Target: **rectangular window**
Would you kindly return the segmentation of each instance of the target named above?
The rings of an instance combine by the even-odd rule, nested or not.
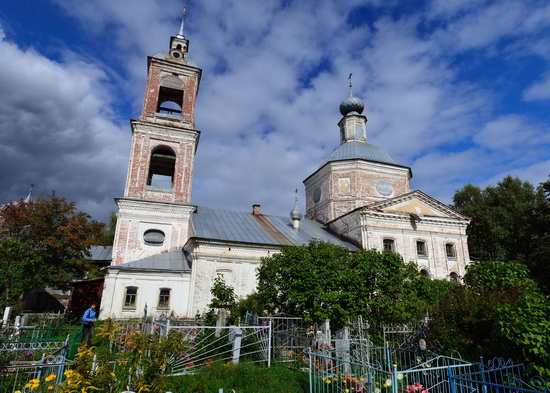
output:
[[[395,241],[392,239],[384,239],[383,242],[383,249],[386,251],[395,252]]]
[[[421,257],[426,257],[428,256],[427,251],[426,242],[422,241],[418,241],[416,242],[417,250],[417,255]]]
[[[452,243],[448,243],[445,245],[446,249],[446,254],[448,258],[456,258],[456,252],[455,245]]]
[[[137,288],[135,287],[127,287],[125,293],[124,308],[130,308],[135,309],[136,307]]]
[[[169,309],[170,294],[171,290],[169,289],[160,289],[158,307],[158,309]]]

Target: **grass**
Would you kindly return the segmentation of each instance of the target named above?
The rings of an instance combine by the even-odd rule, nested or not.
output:
[[[239,393],[302,393],[309,392],[309,378],[308,373],[297,371],[280,364],[274,364],[269,368],[249,363],[239,363],[238,365],[216,363],[201,370],[197,374],[173,377],[169,377],[167,390],[176,393],[203,393],[218,392],[221,387],[227,393],[233,390]]]

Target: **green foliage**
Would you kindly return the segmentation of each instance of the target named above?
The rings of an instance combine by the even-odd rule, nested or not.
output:
[[[454,208],[473,219],[468,229],[470,253],[473,259],[492,260],[525,261],[531,244],[532,232],[532,224],[536,216],[537,210],[544,199],[543,190],[536,191],[530,183],[508,176],[498,183],[497,187],[491,186],[482,189],[469,183],[454,194]]]
[[[379,325],[393,323],[417,321],[428,306],[427,300],[432,296],[430,286],[427,280],[419,274],[415,265],[411,263],[405,264],[398,254],[386,252],[381,253],[374,250],[362,250],[351,254],[347,249],[327,243],[312,241],[308,246],[285,247],[281,253],[268,258],[264,258],[258,271],[258,292],[264,304],[270,304],[280,312],[301,316],[308,324],[331,319],[331,326],[338,327],[345,325],[349,319],[354,318],[358,315],[368,315],[369,323]]]
[[[115,236],[117,220],[117,214],[112,210],[109,214],[109,219],[107,223],[102,230],[96,245],[111,246],[113,245]]]
[[[222,276],[218,274],[218,276],[214,279],[214,283],[211,289],[212,301],[209,307],[214,308],[226,309],[230,309],[235,303],[237,298],[233,288],[227,284],[225,282]]]
[[[529,278],[526,266],[520,263],[489,261],[472,263],[467,268],[467,273],[464,278],[465,285],[456,287],[442,296],[432,315],[433,319],[430,332],[432,340],[439,340],[446,352],[457,351],[465,358],[474,359],[482,355],[486,358],[497,357],[513,358],[517,362],[527,362],[537,374],[550,375],[550,301],[539,291],[536,283]]]
[[[0,308],[9,305],[15,305],[21,299],[23,294],[33,289],[37,280],[42,280],[37,276],[42,274],[40,256],[36,255],[30,246],[26,245],[17,239],[13,238],[0,242],[0,270],[2,273],[0,276],[0,292],[3,296],[0,300]],[[33,275],[28,273],[33,271]]]
[[[222,387],[226,393],[233,389],[240,393],[301,393],[309,391],[309,383],[308,374],[288,368],[282,365],[275,364],[268,368],[247,363],[239,363],[238,365],[216,363],[202,369],[199,373],[195,374],[176,377],[170,377],[167,390],[177,393],[191,392],[200,393],[216,392]]]
[[[0,279],[0,291],[1,295],[0,306],[15,305],[25,293],[37,287],[52,286],[63,289],[67,288],[71,280],[82,275],[89,268],[87,259],[89,247],[95,243],[104,224],[91,220],[89,215],[76,211],[75,202],[68,202],[63,198],[57,197],[53,191],[51,195],[41,196],[35,201],[18,203],[6,206],[2,209],[0,224],[0,263],[2,267],[9,267],[11,271],[9,275],[10,282],[6,284],[7,279]],[[29,275],[30,270],[33,274]]]

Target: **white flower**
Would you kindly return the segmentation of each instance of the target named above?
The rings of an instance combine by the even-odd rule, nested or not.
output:
[[[387,386],[391,386],[392,382],[391,383],[391,379],[387,379],[385,382],[385,383]]]

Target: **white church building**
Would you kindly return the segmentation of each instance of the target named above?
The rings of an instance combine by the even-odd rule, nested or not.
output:
[[[221,275],[240,297],[254,292],[256,287],[256,271],[262,259],[280,251],[283,246],[304,245],[315,239],[345,247],[352,252],[359,248],[394,251],[400,254],[406,262],[414,261],[422,273],[433,278],[459,280],[469,262],[466,229],[469,219],[420,191],[410,191],[411,169],[395,163],[383,149],[368,143],[363,101],[351,94],[340,105],[341,119],[339,123],[340,146],[304,181],[306,193],[306,213],[304,219],[296,204],[289,217],[262,214],[257,204],[248,213],[190,204],[194,160],[200,133],[195,127],[195,105],[202,72],[188,55],[189,42],[183,37],[183,24],[179,34],[171,38],[169,52],[160,52],[148,59],[148,73],[143,108],[138,120],[132,120],[132,141],[124,197],[115,199],[118,207],[116,233],[103,290],[100,316],[122,318],[142,317],[146,306],[149,315],[167,314],[190,318],[205,311],[211,299],[210,290],[216,276]]]

